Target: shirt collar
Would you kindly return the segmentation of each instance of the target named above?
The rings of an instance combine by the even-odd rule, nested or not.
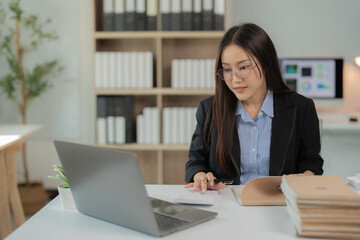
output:
[[[270,90],[268,90],[266,97],[260,110],[261,111],[262,111],[267,115],[270,117],[274,117],[274,113],[273,96],[273,92]]]
[[[262,106],[260,110],[261,113],[261,111],[263,112],[270,117],[274,117],[273,97],[273,92],[270,90],[268,90],[264,101]],[[239,115],[245,116],[245,110],[240,100],[238,100],[237,107],[236,116]]]

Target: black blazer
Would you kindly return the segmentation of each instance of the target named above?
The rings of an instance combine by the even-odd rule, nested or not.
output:
[[[292,91],[292,93],[274,94],[274,117],[272,120],[272,127],[270,153],[270,163],[269,176],[280,176],[284,174],[301,173],[308,169],[318,175],[323,174],[323,160],[320,154],[320,145],[319,122],[313,101]],[[208,127],[206,131],[211,131],[211,137],[208,149],[204,142],[204,127],[206,116],[209,113],[212,120],[212,110],[208,111],[214,99],[214,95],[202,101],[199,105],[196,113],[197,125],[194,133],[192,139],[189,152],[189,159],[186,165],[185,181],[189,183],[193,181],[193,176],[199,171],[212,172],[216,178],[230,178],[235,179],[234,184],[240,184],[240,145],[236,125],[234,131],[233,148],[228,159],[228,166],[232,166],[229,172],[224,172],[217,167],[215,159],[215,155],[217,138],[216,127]]]

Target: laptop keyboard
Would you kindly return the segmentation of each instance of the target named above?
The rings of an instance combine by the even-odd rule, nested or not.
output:
[[[157,213],[154,213],[156,220],[161,231],[162,230],[176,227],[177,226],[182,225],[186,223],[188,223],[188,221],[186,221],[172,217],[171,217]]]

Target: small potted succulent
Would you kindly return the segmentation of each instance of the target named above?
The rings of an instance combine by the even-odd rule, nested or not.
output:
[[[70,186],[65,173],[63,167],[58,165],[52,165],[54,166],[54,170],[59,173],[60,174],[58,174],[54,176],[49,176],[49,178],[58,179],[63,181],[63,183],[58,185],[58,190],[62,205],[65,209],[76,210],[76,207],[70,187]]]

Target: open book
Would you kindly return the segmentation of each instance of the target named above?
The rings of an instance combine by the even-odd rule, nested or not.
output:
[[[268,176],[256,178],[248,182],[246,185],[232,186],[232,190],[236,198],[237,198],[241,205],[258,205],[262,206],[277,205],[286,205],[285,197],[280,189],[280,185],[282,180],[282,176]]]

